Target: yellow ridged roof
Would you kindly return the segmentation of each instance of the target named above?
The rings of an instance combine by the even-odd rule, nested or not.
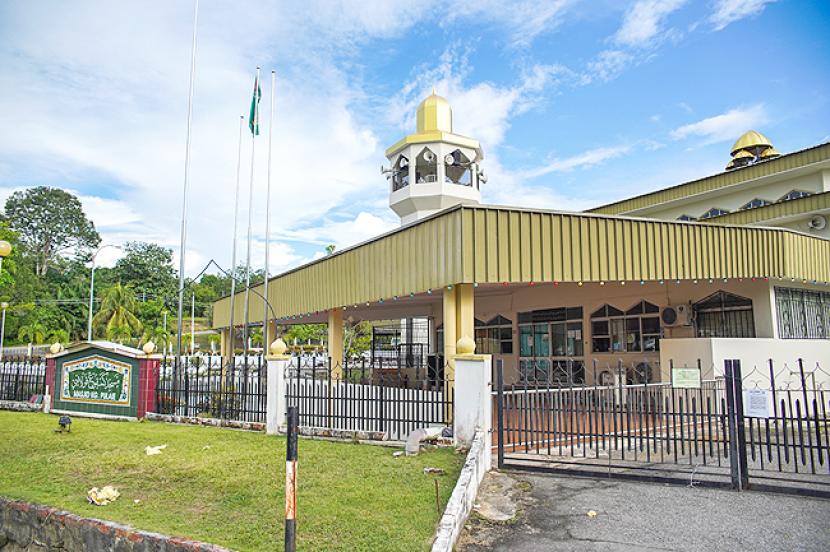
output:
[[[743,134],[735,143],[732,148],[731,153],[734,156],[739,150],[762,146],[772,147],[772,144],[768,138],[762,134],[754,130],[750,130]]]

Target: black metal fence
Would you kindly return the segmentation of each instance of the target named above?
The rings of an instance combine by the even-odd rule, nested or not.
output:
[[[187,357],[164,357],[160,364],[156,387],[156,413],[183,416],[196,416],[248,422],[266,422],[266,384],[267,366],[262,356],[226,358],[215,356],[191,356]]]
[[[290,363],[287,375],[287,406],[298,406],[300,426],[335,430],[377,432],[392,440],[405,440],[408,434],[415,429],[451,423],[453,403],[453,382],[444,377],[444,370],[421,366],[407,368],[391,367],[386,363],[374,363],[364,360],[333,366],[330,361],[323,363],[311,358],[295,357]]]
[[[550,470],[573,474],[658,480],[698,485],[730,485],[737,488],[756,488],[830,496],[830,396],[817,381],[830,381],[819,365],[810,371],[799,361],[792,370],[785,366],[775,367],[771,361],[766,371],[752,370],[742,376],[740,361],[727,361],[722,377],[702,382],[699,387],[683,387],[665,383],[628,385],[625,372],[616,376],[614,385],[555,387],[545,382],[529,382],[508,388],[503,384],[503,374],[498,370],[495,394],[498,462],[500,466]]]
[[[15,401],[29,401],[45,394],[45,381],[46,363],[42,357],[30,357],[26,356],[12,357],[5,356],[0,363],[0,400]]]

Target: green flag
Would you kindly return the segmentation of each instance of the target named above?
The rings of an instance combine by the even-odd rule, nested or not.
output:
[[[258,77],[256,77],[254,83],[252,99],[250,108],[249,123],[249,128],[253,136],[254,135],[259,135],[259,112],[258,105],[261,98],[261,90],[258,81]]]

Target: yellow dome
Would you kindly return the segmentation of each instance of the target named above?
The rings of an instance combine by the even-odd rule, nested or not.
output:
[[[449,104],[445,98],[436,95],[434,88],[432,94],[421,102],[417,111],[417,133],[422,133],[434,131],[438,131],[452,133],[452,111]]]
[[[750,130],[742,135],[735,143],[732,148],[731,153],[734,156],[736,152],[743,149],[747,149],[760,146],[765,147],[772,147],[772,144],[768,138],[762,134],[754,130]]]
[[[769,158],[776,157],[782,155],[773,147],[769,147],[769,148],[762,152],[760,156],[762,158]]]
[[[735,167],[735,163],[734,160],[732,160],[726,165],[725,170],[730,170],[734,168]]]
[[[733,155],[733,160],[744,159],[742,158],[754,159],[755,157],[753,154],[745,150],[741,150],[734,154]]]

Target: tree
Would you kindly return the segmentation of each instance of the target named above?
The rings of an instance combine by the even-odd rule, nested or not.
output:
[[[18,338],[25,343],[30,343],[39,344],[44,342],[47,329],[40,321],[33,321],[21,327],[18,332]]]
[[[285,334],[284,339],[288,345],[292,345],[296,339],[298,344],[305,344],[310,340],[315,341],[319,341],[323,339],[327,336],[327,326],[324,324],[300,324],[296,325],[292,325]]]
[[[129,339],[132,335],[140,333],[143,327],[142,323],[134,314],[138,306],[133,290],[124,286],[119,283],[112,286],[106,291],[99,312],[93,317],[93,326],[97,329],[103,328],[108,339]]]
[[[122,284],[132,287],[137,293],[139,297],[147,297],[160,301],[171,300],[175,299],[177,288],[177,276],[173,265],[172,250],[152,243],[142,242],[128,242],[123,247],[124,255],[116,262],[115,269],[117,277]]]
[[[18,233],[29,254],[34,258],[35,274],[41,277],[45,275],[51,263],[68,252],[73,252],[76,256],[100,244],[100,237],[91,221],[87,218],[77,197],[61,189],[41,186],[15,192],[7,200],[5,206],[5,214],[12,230]]]
[[[360,356],[371,348],[372,334],[372,326],[369,322],[363,321],[344,324],[344,351],[347,356],[352,357]]]
[[[57,342],[59,343],[66,344],[70,341],[69,333],[64,329],[60,328],[56,328],[51,330],[49,334],[49,342],[53,343]]]

